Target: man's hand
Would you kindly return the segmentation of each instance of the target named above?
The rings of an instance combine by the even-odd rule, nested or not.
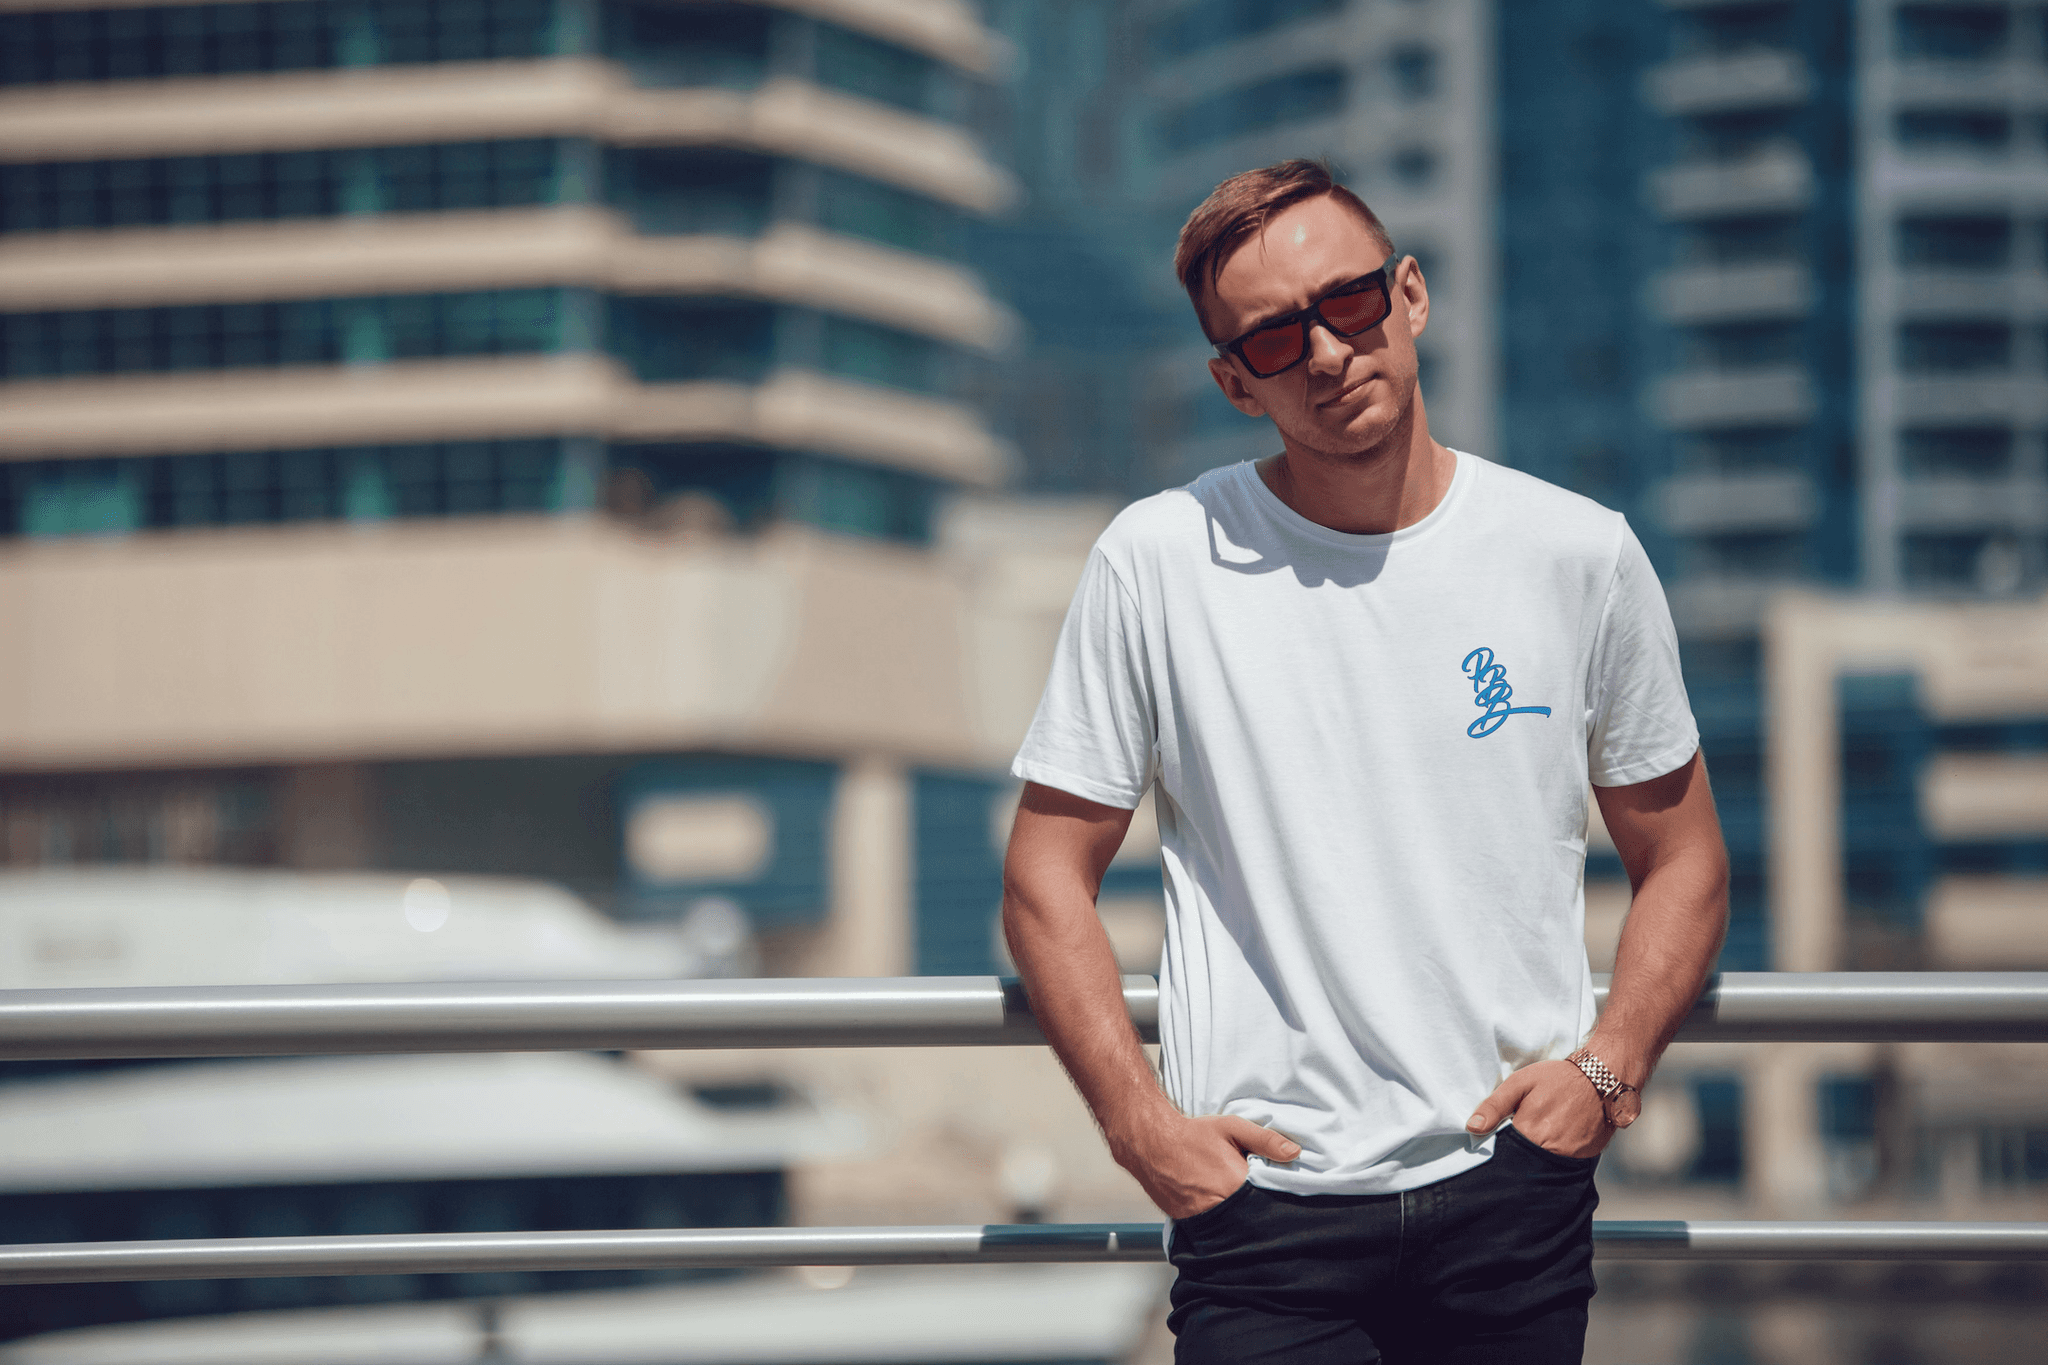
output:
[[[1588,1158],[1599,1155],[1617,1130],[1609,1124],[1599,1094],[1578,1067],[1569,1061],[1556,1060],[1536,1063],[1518,1070],[1505,1079],[1468,1120],[1467,1129],[1476,1134],[1490,1133],[1512,1114],[1517,1131],[1546,1150],[1569,1157]],[[1616,1112],[1616,1123],[1625,1126],[1631,1116]]]
[[[1248,1177],[1247,1152],[1285,1163],[1300,1155],[1299,1146],[1279,1133],[1233,1115],[1192,1118],[1175,1114],[1114,1146],[1114,1154],[1168,1218],[1184,1219],[1212,1208],[1236,1191]]]

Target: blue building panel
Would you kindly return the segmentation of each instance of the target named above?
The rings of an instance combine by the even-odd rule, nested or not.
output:
[[[1002,850],[994,824],[1014,785],[1006,777],[925,771],[913,775],[915,869],[913,878],[914,970],[921,975],[988,975],[1001,970],[996,944],[1002,893]]]

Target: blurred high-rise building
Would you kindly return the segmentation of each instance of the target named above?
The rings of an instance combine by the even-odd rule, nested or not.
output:
[[[2040,9],[2025,4],[1671,0],[1656,5],[1498,5],[1503,459],[1625,510],[1657,560],[1669,592],[1732,860],[1730,969],[2036,966],[2048,830],[2038,808],[2044,728],[2038,610],[2009,605],[2044,585],[2042,221],[2048,190],[2040,123],[2048,45]],[[1693,1137],[1666,1167],[1701,1189],[1729,1180],[1757,1210],[1940,1201],[1952,1210],[2014,1208],[2048,1173],[2034,1158],[2047,1124],[2033,1073],[1940,1046],[1890,1052],[1780,1046],[1729,1053],[1679,1048],[1658,1080],[1667,1107],[1688,1110]],[[1625,907],[1627,891],[1611,852],[1589,861],[1588,903]],[[1640,1142],[1617,1144],[1617,1194],[1631,1169],[1656,1184],[1657,1160]]]
[[[953,0],[874,0],[830,5],[609,0],[237,0],[164,6],[31,0],[0,9],[0,529],[0,607],[13,639],[0,784],[11,861],[215,861],[514,872],[558,878],[625,914],[668,914],[706,893],[736,898],[763,928],[821,926],[864,874],[885,902],[903,877],[871,839],[832,831],[857,816],[909,828],[922,776],[999,763],[1029,708],[1045,616],[1064,594],[1002,585],[1001,565],[1072,559],[1056,508],[1022,531],[986,499],[1010,479],[1014,455],[983,415],[990,368],[1017,328],[962,258],[966,225],[1009,204],[1015,189],[963,122],[997,76],[1003,43]],[[993,857],[980,808],[968,934],[987,960]],[[876,939],[874,969],[908,968],[917,954],[894,929]]]
[[[1136,0],[1129,8],[1138,58],[1127,134],[1133,147],[1131,190],[1153,213],[1146,272],[1155,307],[1171,319],[1173,340],[1132,398],[1147,414],[1154,486],[1182,481],[1214,466],[1271,452],[1271,428],[1230,408],[1205,370],[1208,353],[1170,271],[1174,234],[1187,215],[1220,180],[1246,169],[1301,155],[1325,159],[1385,222],[1399,250],[1422,262],[1436,306],[1420,349],[1433,431],[1451,444],[1494,458],[1496,364],[1492,10],[1483,0],[1300,0],[1255,4],[1234,0]]]

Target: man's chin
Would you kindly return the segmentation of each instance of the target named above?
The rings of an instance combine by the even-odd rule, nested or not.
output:
[[[1379,402],[1346,413],[1331,409],[1317,409],[1317,415],[1327,418],[1306,431],[1288,434],[1294,442],[1334,456],[1349,457],[1372,454],[1385,442],[1399,424],[1401,413],[1392,403]]]

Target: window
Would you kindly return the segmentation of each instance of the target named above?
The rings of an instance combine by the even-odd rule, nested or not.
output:
[[[814,73],[819,84],[925,115],[944,115],[947,101],[943,68],[933,59],[921,53],[822,22],[814,26]]]
[[[611,349],[645,382],[668,382],[713,379],[750,382],[764,377],[776,354],[775,317],[772,307],[735,301],[632,297],[609,300],[607,332]]]
[[[142,462],[131,460],[104,460],[98,461],[48,462],[11,469],[18,502],[18,533],[36,537],[115,534],[133,531],[142,524],[143,507]]]
[[[1805,466],[1808,449],[1807,440],[1803,433],[1776,431],[1737,431],[1687,437],[1677,444],[1678,466],[1683,472],[1734,473],[1763,470],[1796,470]]]
[[[9,314],[0,320],[0,376],[11,378],[385,361],[426,356],[504,354],[579,349],[577,290],[526,289],[445,294]]]
[[[548,55],[554,50],[555,16],[551,0],[274,0],[264,3],[226,3],[0,15],[0,85],[234,74],[388,64],[528,58]]]
[[[634,148],[609,150],[606,155],[606,200],[623,210],[642,233],[709,233],[752,237],[765,227],[773,205],[774,165],[764,157],[697,149]]]
[[[1797,46],[1798,36],[1793,5],[1780,3],[1715,6],[1702,6],[1689,11],[1681,9],[1672,14],[1675,52],[1681,56],[1724,54],[1760,49],[1783,49]]]
[[[1907,110],[1897,114],[1896,135],[1901,146],[1932,149],[1953,148],[1976,150],[1994,150],[2006,147],[2011,138],[2011,119],[2003,112],[1979,110]]]
[[[2011,263],[2012,221],[2002,216],[1912,217],[1898,223],[1897,244],[1899,262],[1903,265],[1977,269],[2000,269]]]
[[[820,356],[823,370],[836,375],[882,385],[926,392],[940,392],[949,380],[943,347],[932,340],[859,319],[827,314],[822,320]]]
[[[1690,369],[1742,369],[1784,364],[1796,361],[1800,355],[1801,330],[1796,326],[1777,324],[1746,324],[1742,325],[1694,329],[1685,335],[1680,347]]]
[[[1274,29],[1338,12],[1346,0],[1198,0],[1153,22],[1147,34],[1148,52],[1154,62],[1161,63]]]
[[[2011,365],[2012,329],[2008,324],[1987,322],[1911,323],[1899,329],[1898,366],[1906,372],[1962,372],[2004,370]]]
[[[780,461],[777,480],[777,509],[788,519],[851,535],[923,543],[929,540],[935,485],[931,480],[900,471],[815,457],[789,456]]]
[[[1438,91],[1438,55],[1431,49],[1418,46],[1396,48],[1389,58],[1389,68],[1397,94],[1404,100],[1418,101],[1433,97]]]
[[[911,251],[950,257],[959,251],[960,214],[951,207],[911,192],[841,172],[821,168],[818,173],[817,214],[819,227]]]
[[[646,444],[614,447],[611,458],[612,469],[637,471],[647,479],[650,502],[657,504],[687,494],[705,495],[719,504],[736,529],[757,529],[775,514],[777,452],[759,448],[728,445],[680,445]]]
[[[58,537],[165,529],[321,521],[562,511],[568,504],[564,442],[551,438],[373,447],[270,450],[131,458],[27,461],[0,468],[0,535]]]
[[[1943,428],[1939,429],[1910,429],[1899,433],[1900,463],[1910,476],[1929,477],[1998,478],[2011,472],[2015,434],[2008,428]]]
[[[1894,12],[1894,37],[1897,54],[1903,57],[1960,60],[1993,60],[2005,50],[2010,23],[2009,9],[2002,5],[1903,5]]]
[[[1907,586],[1918,589],[1941,591],[1970,590],[1976,586],[1979,562],[1990,538],[1981,534],[1943,534],[1939,535],[1909,535],[1904,538],[1903,570]]]
[[[1683,264],[1713,265],[1795,260],[1802,254],[1802,238],[1799,220],[1787,217],[1720,220],[1681,227],[1676,258]]]
[[[1158,124],[1161,146],[1172,155],[1220,143],[1243,135],[1335,113],[1345,105],[1346,77],[1342,68],[1328,67],[1293,73],[1241,87],[1168,111]]]
[[[604,15],[603,51],[626,66],[637,83],[653,87],[712,86],[740,89],[755,86],[766,73],[775,13],[768,9],[745,5],[639,4],[610,5]]]
[[[524,139],[490,142],[84,162],[0,165],[0,232],[30,232],[374,213],[484,209],[547,203],[557,198],[561,166],[570,158],[570,146],[552,140]]]

